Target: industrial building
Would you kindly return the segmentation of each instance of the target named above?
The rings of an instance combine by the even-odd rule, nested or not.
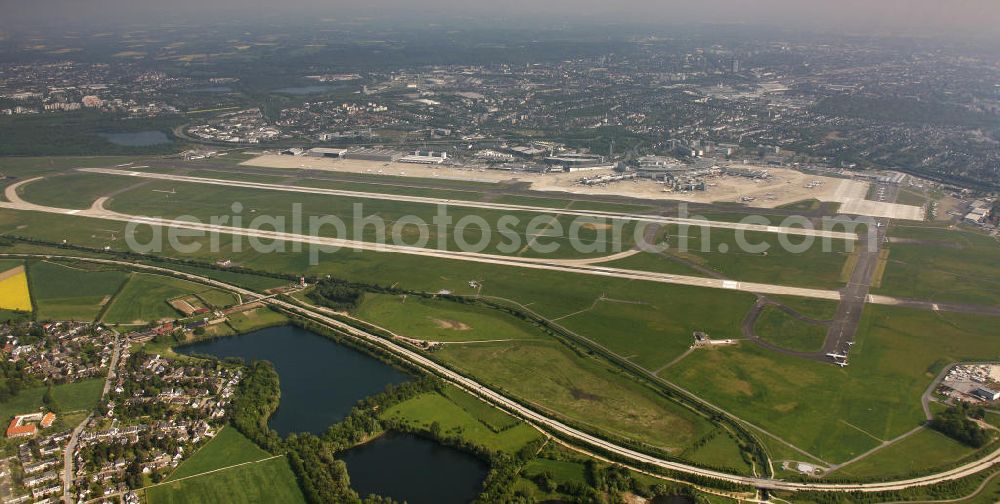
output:
[[[355,149],[350,149],[341,156],[346,159],[350,159],[387,162],[393,162],[404,156],[398,151],[388,149],[376,148],[357,148]]]
[[[398,161],[402,163],[427,164],[440,164],[447,160],[448,157],[447,152],[441,151],[421,151],[417,150],[412,154],[399,158]]]
[[[971,395],[980,399],[984,401],[993,401],[1000,400],[1000,393],[992,390],[981,387],[971,390]]]
[[[342,158],[349,149],[335,148],[329,148],[317,147],[309,150],[305,155],[312,157],[337,158]]]

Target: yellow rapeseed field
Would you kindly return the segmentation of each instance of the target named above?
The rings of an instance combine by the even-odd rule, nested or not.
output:
[[[22,265],[19,267],[0,273],[0,309],[9,310],[31,311],[32,307],[30,299],[26,273]]]

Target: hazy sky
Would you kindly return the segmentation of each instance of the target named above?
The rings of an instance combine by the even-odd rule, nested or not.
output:
[[[343,18],[363,16],[404,20],[415,13],[428,17],[439,16],[443,19],[470,16],[480,19],[533,17],[561,22],[587,19],[662,24],[701,22],[707,23],[788,24],[836,31],[857,32],[866,30],[946,33],[995,35],[1000,33],[1000,0],[613,0],[228,0],[0,0],[0,23],[10,28],[60,20],[142,20],[154,23],[167,13],[174,18],[214,18],[222,12],[249,19],[256,14],[309,14],[311,20],[316,16]]]

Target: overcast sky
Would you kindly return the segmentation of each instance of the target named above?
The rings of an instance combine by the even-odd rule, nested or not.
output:
[[[172,19],[216,17],[222,12],[248,19],[259,14],[309,14],[309,20],[319,16],[341,18],[364,16],[403,20],[415,12],[428,17],[439,16],[443,19],[468,16],[486,20],[499,16],[509,19],[524,17],[539,17],[559,22],[579,20],[602,20],[651,24],[710,23],[783,24],[837,31],[857,32],[866,30],[995,35],[1000,34],[1000,0],[613,0],[248,0],[0,0],[0,23],[9,29],[17,26],[28,27],[55,20],[158,21],[166,12]]]

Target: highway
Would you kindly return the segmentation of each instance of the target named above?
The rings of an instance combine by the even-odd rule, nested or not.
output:
[[[148,179],[287,192],[336,196],[435,205],[446,205],[452,207],[568,215],[614,220],[640,221],[661,224],[676,224],[749,231],[785,234],[844,240],[858,240],[855,233],[753,224],[685,218],[679,218],[640,214],[584,210],[560,209],[523,205],[443,199],[437,198],[307,187],[282,184],[275,184],[208,178],[104,168],[77,168],[82,172],[109,175],[138,177]]]
[[[445,367],[415,351],[332,318],[311,307],[288,302],[278,298],[266,298],[255,292],[205,277],[161,267],[133,263],[125,261],[67,256],[43,256],[43,257],[86,261],[105,264],[112,264],[137,269],[160,272],[240,294],[246,300],[258,300],[323,324],[340,332],[381,348],[404,360],[413,364],[537,426],[578,443],[609,453],[633,463],[645,464],[686,474],[764,489],[787,491],[873,492],[900,490],[959,479],[989,468],[1000,461],[1000,448],[979,460],[936,474],[896,481],[868,483],[829,483],[793,482],[737,475],[662,459],[626,448],[594,436],[546,416],[475,381]],[[0,254],[0,257],[39,257],[32,254]]]

